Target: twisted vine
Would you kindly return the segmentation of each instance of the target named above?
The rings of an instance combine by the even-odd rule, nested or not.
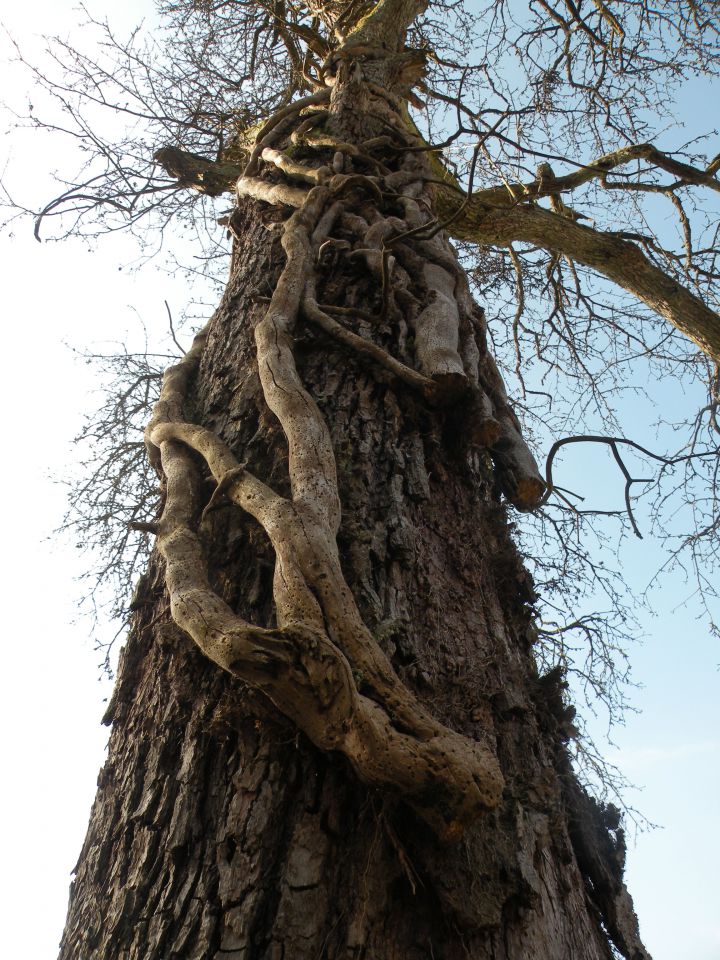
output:
[[[334,452],[325,418],[299,376],[293,352],[295,327],[301,316],[414,391],[432,406],[464,405],[475,441],[489,443],[508,498],[525,510],[536,506],[545,487],[509,404],[499,374],[488,354],[476,346],[484,335],[482,316],[470,298],[466,279],[444,234],[414,239],[411,233],[431,221],[432,200],[423,159],[408,154],[399,170],[383,175],[384,163],[366,164],[373,142],[352,151],[344,141],[323,136],[311,150],[333,151],[332,161],[313,166],[295,161],[277,148],[279,132],[287,134],[288,120],[307,126],[302,104],[265,124],[237,186],[238,195],[295,208],[281,229],[285,264],[255,334],[257,366],[265,402],[278,419],[287,439],[290,497],[282,497],[244,467],[218,435],[185,419],[184,401],[202,356],[207,333],[201,331],[185,358],[165,373],[161,395],[145,435],[151,457],[166,480],[166,503],[157,529],[158,547],[165,561],[172,617],[210,660],[264,693],[319,749],[342,752],[363,780],[399,792],[442,838],[458,838],[464,826],[498,804],[503,788],[502,772],[490,742],[478,742],[449,729],[430,715],[400,679],[362,619],[341,568],[336,540],[341,514]],[[261,523],[276,555],[273,592],[278,627],[265,629],[244,621],[211,589],[202,545],[193,525],[201,502],[192,455],[202,456],[224,496]],[[316,286],[327,256],[359,259],[383,287],[383,311],[401,312],[414,333],[416,369],[334,319],[327,312],[352,313],[348,307],[318,304]],[[357,238],[353,244],[331,236],[337,224]],[[372,168],[371,174],[355,171],[355,161]]]

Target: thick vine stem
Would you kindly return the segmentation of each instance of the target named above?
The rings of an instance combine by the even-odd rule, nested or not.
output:
[[[384,659],[365,628],[340,573],[336,549],[322,557],[328,531],[314,527],[316,538],[309,537],[307,512],[280,497],[240,467],[227,446],[204,427],[156,419],[149,441],[160,448],[167,491],[166,506],[158,528],[158,546],[166,562],[166,577],[173,619],[197,644],[203,653],[224,669],[263,691],[320,749],[342,751],[364,780],[400,791],[442,838],[457,839],[465,825],[498,803],[504,783],[496,759],[487,747],[463,737],[424,715],[395,678],[389,663],[371,662]],[[277,552],[275,592],[279,629],[261,629],[239,618],[209,586],[201,543],[190,525],[197,510],[194,466],[187,448],[201,452],[218,479],[232,472],[227,494],[263,523]],[[365,667],[369,674],[386,674],[389,695],[382,706],[358,691],[349,661],[325,632],[326,620],[345,622],[345,629],[334,630],[341,642],[354,633],[356,650],[366,644],[355,670]]]
[[[330,89],[324,88],[308,96],[293,101],[275,112],[258,131],[255,138],[255,143],[242,177],[251,177],[256,171],[258,160],[264,148],[271,146],[280,134],[288,121],[292,122],[294,118],[306,108],[327,102],[330,97]]]
[[[320,610],[314,618],[305,616],[303,622],[278,629],[262,629],[240,619],[209,586],[201,546],[190,525],[195,509],[193,465],[183,445],[158,435],[167,485],[167,503],[159,527],[158,546],[166,562],[166,579],[174,621],[191,636],[205,655],[222,668],[263,691],[321,749],[342,751],[364,780],[395,789],[411,802],[439,835],[447,840],[458,839],[464,826],[498,803],[503,784],[495,759],[485,746],[471,741],[437,724],[432,736],[423,740],[396,728],[391,717],[380,706],[357,692],[351,667],[339,650],[323,634]]]
[[[502,428],[495,415],[495,408],[490,398],[479,385],[473,392],[473,398],[470,405],[469,430],[471,442],[483,447],[494,447],[501,437],[502,433]]]
[[[282,516],[282,529],[293,542],[298,562],[309,585],[321,599],[332,637],[387,705],[418,735],[426,736],[433,725],[396,677],[391,665],[363,623],[340,569],[335,538],[339,527],[340,511],[335,460],[328,428],[315,402],[305,389],[298,375],[293,354],[292,331],[312,269],[312,239],[330,195],[328,187],[316,187],[310,191],[304,204],[285,224],[282,241],[287,260],[264,318],[255,329],[259,373],[266,401],[279,420],[288,441],[290,478],[294,513]],[[278,549],[279,541],[268,528],[268,533]],[[293,536],[287,532],[299,522],[299,528]]]
[[[183,422],[159,422],[149,429],[149,438],[155,446],[160,447],[164,442],[173,441],[181,442],[202,455],[219,485],[229,478],[226,490],[229,497],[263,525],[268,523],[274,509],[286,501],[240,465],[228,447],[211,431],[199,426]]]
[[[546,491],[546,485],[539,472],[537,462],[506,409],[498,412],[498,421],[500,425],[500,434],[491,451],[503,492],[515,507],[524,512],[533,511],[539,507]]]
[[[546,485],[540,473],[536,459],[522,435],[521,426],[508,398],[503,379],[491,354],[486,352],[480,361],[480,379],[492,400],[494,424],[489,428],[497,435],[490,445],[493,459],[496,465],[499,482],[504,494],[517,509],[526,512],[537,509],[541,504],[546,491]]]
[[[314,623],[317,629],[324,629],[362,675],[366,686],[380,696],[388,709],[418,738],[427,739],[436,733],[437,725],[402,685],[389,662],[364,624],[342,574],[333,530],[305,504],[291,502],[281,497],[239,465],[231,450],[212,432],[202,427],[182,422],[163,422],[155,425],[151,432],[151,441],[159,447],[168,442],[179,441],[203,456],[219,485],[229,478],[225,492],[230,499],[256,519],[266,531],[276,555],[276,578],[274,595],[278,621],[281,626]]]
[[[161,423],[184,419],[183,406],[190,378],[196,373],[207,341],[207,326],[195,336],[190,349],[179,363],[166,370],[163,379],[160,396],[153,410],[153,415],[145,430],[145,442],[150,462],[157,471],[161,471],[160,455],[158,447],[151,439],[154,428]]]
[[[388,168],[369,154],[362,151],[354,144],[342,141],[326,133],[317,132],[309,126],[304,130],[297,129],[291,136],[291,143],[305,143],[317,148],[328,148],[359,161],[372,168],[377,174],[388,173]]]
[[[491,448],[502,490],[513,505],[524,512],[538,509],[546,486],[509,403],[501,377],[489,355],[483,358],[484,382],[473,388],[460,353],[460,311],[469,312],[473,305],[453,252],[444,236],[436,233],[427,238],[410,236],[425,225],[426,219],[413,195],[425,189],[413,161],[392,183],[401,188],[407,222],[394,217],[381,218],[364,230],[362,245],[350,255],[364,257],[368,266],[382,281],[384,292],[389,288],[389,276],[395,260],[391,251],[412,262],[412,273],[421,275],[428,294],[424,307],[411,320],[415,334],[415,350],[420,370],[418,374],[375,346],[342,327],[323,312],[311,296],[303,306],[308,318],[344,344],[376,360],[408,384],[417,385],[435,406],[449,405],[471,394],[470,410],[474,415],[471,431],[472,441]],[[286,184],[271,184],[254,178],[240,178],[237,192],[273,203],[285,203],[301,209],[312,193]],[[293,243],[297,257],[292,276],[308,276],[309,267],[307,260],[308,239],[314,239],[313,226],[298,231],[294,214],[285,226],[283,244]],[[362,176],[335,175],[326,186],[335,198],[353,187],[378,193],[376,180]],[[290,282],[293,291],[285,325],[293,323],[302,298],[296,293],[299,280]],[[303,393],[315,411],[309,421],[317,426],[323,419],[300,384]],[[273,386],[273,377],[268,377],[268,389],[280,400],[283,394]],[[415,254],[401,241],[406,233],[419,252]],[[285,341],[284,357],[289,358],[290,341]],[[296,449],[305,449],[297,429],[293,435],[301,440]],[[329,223],[338,213],[333,209]],[[429,391],[426,381],[435,384]],[[384,313],[388,303],[383,296]],[[318,206],[320,212],[327,197]]]
[[[266,313],[255,329],[260,380],[267,404],[278,418],[287,437],[292,500],[279,496],[242,466],[224,442],[205,427],[184,422],[183,404],[191,376],[196,372],[206,337],[200,333],[187,357],[166,373],[159,401],[146,433],[149,448],[160,453],[166,489],[165,509],[157,528],[158,546],[166,562],[166,577],[173,619],[215,663],[264,692],[321,749],[342,751],[364,780],[400,791],[441,837],[456,838],[466,824],[498,803],[504,783],[493,750],[445,727],[426,712],[399,679],[365,624],[342,573],[336,542],[340,513],[335,462],[327,424],[298,376],[292,349],[292,333],[301,305],[317,308],[312,281],[314,249],[341,210],[327,186],[316,186],[306,194],[303,204],[284,225],[282,243],[287,259]],[[268,630],[240,619],[210,587],[201,544],[193,528],[199,509],[195,464],[189,451],[202,455],[223,492],[259,522],[268,535],[276,555],[274,591],[278,628]],[[407,377],[415,373],[398,364]]]
[[[294,187],[284,183],[274,184],[257,178],[244,175],[236,181],[236,190],[238,195],[260,200],[270,204],[281,204],[297,208],[301,207],[307,195],[307,191],[299,187]]]
[[[428,302],[414,322],[416,353],[422,372],[435,381],[441,391],[452,401],[467,392],[468,382],[458,350],[459,342],[459,313],[454,294],[455,280],[447,271],[433,263],[427,262],[423,269],[423,278],[428,290]]]
[[[454,255],[444,235],[435,233],[418,252],[422,258],[421,274],[427,291],[426,306],[414,320],[416,354],[422,372],[433,379],[450,403],[468,394],[470,386],[459,350],[460,340],[460,306],[457,288],[458,271]],[[408,228],[404,233],[408,239],[427,224],[428,214],[421,207],[421,201],[430,206],[432,197],[425,195],[424,172],[417,157],[410,156],[405,159],[403,168],[395,174],[396,186],[401,189],[401,199]],[[393,248],[394,240],[403,240],[402,235],[389,241],[389,246]]]
[[[326,121],[329,115],[328,110],[316,110],[311,113],[300,122],[293,130],[290,136],[290,142],[296,145],[306,142],[307,138],[315,128]]]
[[[332,174],[331,168],[324,166],[312,168],[293,161],[279,150],[269,147],[262,149],[261,159],[281,170],[289,177],[317,185],[328,180]]]
[[[289,470],[293,501],[308,505],[322,517],[326,517],[335,535],[339,526],[340,512],[335,461],[328,428],[314,400],[305,389],[297,373],[292,352],[292,330],[297,317],[308,274],[312,267],[312,232],[329,197],[329,188],[322,186],[311,188],[303,205],[285,224],[281,241],[288,260],[275,289],[267,313],[255,330],[259,375],[267,404],[280,422],[287,437],[289,452]]]
[[[423,741],[397,728],[384,708],[357,692],[350,664],[311,619],[274,630],[259,629],[242,621],[209,588],[196,538],[182,522],[177,509],[170,508],[158,543],[166,562],[173,617],[213,662],[259,689],[321,749],[342,751],[364,781],[394,789],[412,804],[442,839],[455,840],[462,834],[463,827],[497,804],[504,786],[494,755],[483,746],[438,725],[434,735]],[[169,503],[173,503],[184,482],[184,469],[171,443],[163,443],[163,464],[168,476]]]
[[[318,305],[314,295],[314,287],[309,281],[302,304],[303,313],[310,321],[342,345],[356,353],[366,356],[409,386],[419,391],[430,402],[436,401],[437,385],[433,380],[414,370],[395,358],[372,341],[367,340],[344,327],[321,309]]]

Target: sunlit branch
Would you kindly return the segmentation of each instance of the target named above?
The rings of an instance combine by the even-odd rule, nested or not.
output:
[[[662,270],[650,262],[637,245],[608,232],[599,231],[533,205],[518,205],[501,209],[472,202],[461,217],[452,222],[451,234],[459,239],[506,246],[514,241],[529,243],[566,256],[595,270],[638,298],[671,323],[713,359],[720,360],[720,317],[699,298]],[[443,199],[443,208],[452,210],[456,207],[454,198],[450,201]]]

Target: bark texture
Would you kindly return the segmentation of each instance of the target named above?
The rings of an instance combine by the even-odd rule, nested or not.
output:
[[[558,675],[539,677],[533,661],[532,586],[513,545],[502,496],[526,510],[538,502],[544,489],[484,338],[484,322],[446,237],[436,230],[424,159],[399,149],[372,153],[378,114],[402,147],[402,122],[372,86],[397,74],[392,42],[383,57],[340,50],[332,94],[315,96],[266,124],[239,180],[232,273],[222,303],[182,363],[170,370],[146,437],[165,489],[156,554],[134,600],[135,617],[107,718],[113,730],[87,837],[77,867],[60,960],[428,960],[608,959],[612,942],[630,960],[647,960],[622,875],[624,846],[617,822],[582,793],[570,770],[565,747],[571,728]],[[422,4],[388,0],[377,8],[406,22]],[[354,38],[373,43],[368,24]]]
[[[208,661],[170,619],[161,560],[157,557],[135,596],[136,622],[122,657],[119,683],[107,719],[113,723],[110,748],[75,880],[61,960],[160,960],[347,957],[402,958],[609,958],[603,922],[632,958],[645,956],[622,913],[621,846],[573,781],[564,752],[565,729],[558,677],[538,678],[532,660],[531,585],[512,544],[487,454],[466,446],[453,416],[428,409],[421,399],[389,382],[307,326],[298,345],[303,377],[320,399],[332,432],[344,510],[339,539],[343,568],[367,621],[400,675],[433,714],[467,736],[494,740],[506,783],[501,803],[450,846],[444,843],[398,797],[362,785],[343,758],[321,753],[258,695]],[[207,333],[207,344],[192,398],[194,418],[216,431],[281,490],[287,484],[285,440],[262,398],[254,357],[251,301],[259,279],[278,273],[281,255],[250,200],[235,274]],[[214,586],[237,612],[256,622],[272,623],[272,551],[259,525],[223,500],[204,522]],[[344,296],[372,305],[362,277]]]

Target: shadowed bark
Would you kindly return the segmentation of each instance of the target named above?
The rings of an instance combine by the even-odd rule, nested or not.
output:
[[[305,326],[295,345],[299,373],[329,426],[343,508],[338,540],[342,569],[366,624],[402,682],[435,717],[496,753],[506,783],[499,804],[448,846],[405,804],[402,792],[365,786],[340,754],[321,752],[260,695],[210,662],[171,620],[163,561],[156,557],[137,594],[135,624],[122,657],[119,680],[106,720],[113,722],[110,749],[74,883],[61,960],[160,960],[166,958],[374,957],[519,958],[568,956],[590,960],[611,956],[599,918],[619,915],[607,928],[628,957],[644,957],[634,928],[613,905],[628,896],[616,872],[623,855],[604,826],[588,824],[577,839],[578,800],[565,753],[562,703],[551,679],[540,683],[532,660],[531,586],[508,535],[490,461],[481,450],[464,444],[447,413],[429,407],[421,394]],[[249,474],[266,477],[283,497],[289,496],[286,439],[265,402],[257,372],[253,328],[262,323],[267,308],[251,300],[257,276],[278,276],[284,264],[280,247],[255,214],[257,200],[242,201],[244,232],[237,242],[235,274],[202,339],[202,358],[185,403],[196,421],[234,450]],[[230,481],[197,528],[206,552],[211,586],[236,615],[280,639],[273,615],[273,551],[259,524],[236,506]],[[320,297],[372,311],[378,293],[363,271],[323,276]],[[204,461],[191,458],[190,471],[206,491]],[[194,506],[197,525],[209,491]]]

